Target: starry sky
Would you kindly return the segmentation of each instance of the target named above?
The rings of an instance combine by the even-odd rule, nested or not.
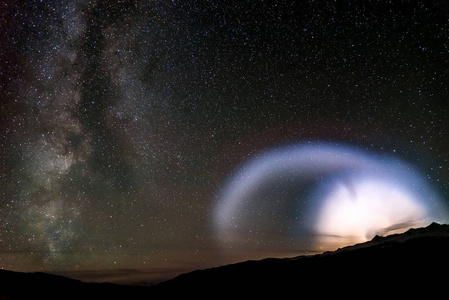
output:
[[[79,272],[89,276],[136,271],[156,277],[171,276],[180,271],[269,256],[297,255],[321,250],[309,240],[319,235],[311,226],[298,227],[287,225],[309,219],[308,208],[317,206],[308,190],[317,183],[317,177],[330,179],[330,172],[322,164],[332,164],[332,159],[312,156],[318,163],[304,168],[315,177],[273,173],[272,181],[250,198],[265,198],[250,204],[241,225],[256,224],[257,230],[248,230],[242,235],[229,232],[217,216],[228,189],[235,190],[239,175],[258,176],[244,173],[267,155],[273,156],[294,145],[325,145],[331,156],[347,149],[353,161],[335,169],[346,171],[363,156],[363,171],[377,167],[371,160],[391,161],[402,170],[396,175],[411,179],[411,190],[423,185],[428,192],[425,205],[441,212],[429,214],[434,219],[445,221],[449,195],[448,134],[449,6],[446,1],[193,1],[94,1],[5,1],[0,2],[0,267],[21,271]]]

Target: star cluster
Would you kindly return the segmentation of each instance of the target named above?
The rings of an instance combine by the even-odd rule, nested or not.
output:
[[[132,268],[143,265],[179,267],[185,259],[192,261],[191,268],[218,264],[217,247],[219,238],[212,220],[222,187],[242,164],[269,148],[287,143],[319,140],[329,143],[344,143],[377,155],[387,154],[413,165],[443,199],[448,197],[448,131],[446,102],[448,95],[448,5],[443,1],[374,1],[353,3],[348,1],[88,1],[37,1],[2,1],[0,12],[0,119],[0,192],[0,267],[18,270],[88,270],[98,268]],[[272,233],[262,238],[269,244],[277,229],[269,228]],[[281,219],[282,210],[272,210]]]

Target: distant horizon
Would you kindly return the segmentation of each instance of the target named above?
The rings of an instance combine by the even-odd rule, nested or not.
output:
[[[90,269],[52,270],[32,270],[25,271],[21,270],[5,269],[10,271],[31,273],[40,272],[62,276],[88,283],[110,283],[135,286],[152,286],[157,284],[174,278],[182,274],[193,272],[191,271],[201,270],[249,261],[255,261],[270,258],[275,258],[286,259],[304,256],[311,256],[328,252],[332,252],[342,248],[355,246],[360,243],[353,243],[333,249],[321,250],[286,251],[277,255],[271,255],[262,250],[259,255],[238,257],[230,258],[228,253],[228,257],[213,257],[217,253],[213,252],[209,253],[209,261],[198,259],[197,261],[187,260],[180,264],[185,266],[168,265],[150,266],[142,266],[106,268]],[[433,222],[423,227],[415,227],[410,229],[414,229],[425,228],[434,223],[448,226],[444,223]],[[398,233],[392,233],[384,236],[393,236]],[[409,229],[401,232],[405,234]],[[204,258],[204,252],[200,255]],[[369,240],[361,243],[369,242]],[[179,257],[179,255],[174,256]]]
[[[174,278],[182,274],[189,273],[193,271],[206,269],[253,260],[262,260],[268,258],[294,258],[302,256],[311,256],[327,252],[331,252],[346,247],[350,247],[360,243],[364,243],[371,240],[359,241],[352,243],[348,240],[347,244],[335,243],[335,247],[326,249],[306,250],[286,250],[282,251],[274,250],[248,251],[246,255],[240,255],[227,253],[222,255],[217,256],[217,252],[212,249],[200,251],[195,254],[185,250],[179,250],[171,256],[179,257],[183,254],[190,254],[188,257],[197,259],[193,259],[180,260],[177,264],[155,261],[149,262],[142,266],[121,266],[115,263],[113,267],[108,267],[106,263],[103,268],[92,269],[74,268],[66,270],[47,270],[43,269],[29,270],[18,270],[3,268],[6,270],[21,272],[41,272],[51,274],[58,275],[88,283],[114,283],[114,284],[151,286]],[[32,254],[27,251],[22,251],[23,256],[29,256],[28,259],[21,257],[20,259],[30,260],[40,252],[34,251],[37,254]],[[415,229],[427,227],[433,223],[444,225],[445,223],[432,222],[423,227],[413,227],[398,233],[403,233],[411,229]],[[122,253],[121,255],[126,256],[128,261],[130,255],[140,256],[136,253]],[[388,236],[398,234],[396,233],[391,233],[383,236]],[[2,254],[8,254],[6,251]],[[79,255],[83,253],[76,253]]]
[[[262,251],[258,254],[252,255],[245,255],[232,257],[228,254],[220,256],[213,250],[193,251],[179,250],[171,256],[180,257],[187,255],[190,257],[196,257],[196,259],[177,260],[177,264],[170,262],[165,262],[164,259],[152,261],[148,260],[146,264],[140,266],[134,265],[126,265],[120,266],[120,263],[113,264],[113,267],[108,267],[109,263],[104,263],[101,268],[84,269],[81,267],[70,268],[66,270],[47,269],[27,269],[29,268],[18,269],[3,267],[7,270],[19,272],[40,272],[64,276],[70,278],[80,280],[84,282],[106,282],[124,284],[139,284],[143,282],[150,284],[155,284],[195,270],[210,268],[251,260],[257,260],[274,257],[279,258],[283,258],[322,253],[318,250],[290,251],[282,252],[278,255],[273,255],[277,252],[267,251]],[[27,251],[23,251],[17,258],[17,253],[9,253],[12,255],[16,255],[16,259],[21,260],[23,264],[36,258],[39,252],[31,254]],[[126,260],[129,261],[130,254],[121,254]],[[145,254],[132,254],[135,256],[142,256]],[[4,255],[3,260],[9,260]],[[44,257],[45,252],[41,252]],[[203,257],[208,257],[206,261]],[[117,258],[116,254],[112,257]],[[75,256],[78,254],[71,253]]]

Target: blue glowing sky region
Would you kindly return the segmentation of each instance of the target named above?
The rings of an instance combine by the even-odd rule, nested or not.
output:
[[[226,245],[231,247],[243,243],[259,243],[257,235],[263,235],[265,231],[278,231],[298,238],[305,233],[316,235],[321,242],[325,236],[336,238],[342,244],[347,244],[349,240],[364,241],[373,238],[377,233],[382,235],[428,224],[433,221],[441,222],[447,220],[448,214],[439,196],[414,167],[396,158],[372,154],[347,145],[342,146],[317,142],[295,144],[277,148],[260,154],[244,163],[233,175],[222,189],[214,214],[214,222],[221,240]]]

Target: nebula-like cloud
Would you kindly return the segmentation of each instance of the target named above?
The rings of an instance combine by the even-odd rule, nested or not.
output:
[[[394,158],[372,154],[347,146],[319,143],[307,143],[277,148],[255,157],[241,166],[225,184],[218,199],[215,211],[214,220],[220,242],[227,246],[235,247],[257,245],[258,236],[275,232],[278,236],[284,236],[283,240],[301,240],[306,234],[315,236],[316,244],[322,242],[327,248],[329,240],[324,241],[323,237],[333,237],[343,243],[368,240],[375,235],[397,231],[403,231],[413,226],[425,225],[433,221],[445,221],[448,216],[436,193],[426,182],[421,174],[409,164]],[[396,224],[406,224],[401,227]]]

